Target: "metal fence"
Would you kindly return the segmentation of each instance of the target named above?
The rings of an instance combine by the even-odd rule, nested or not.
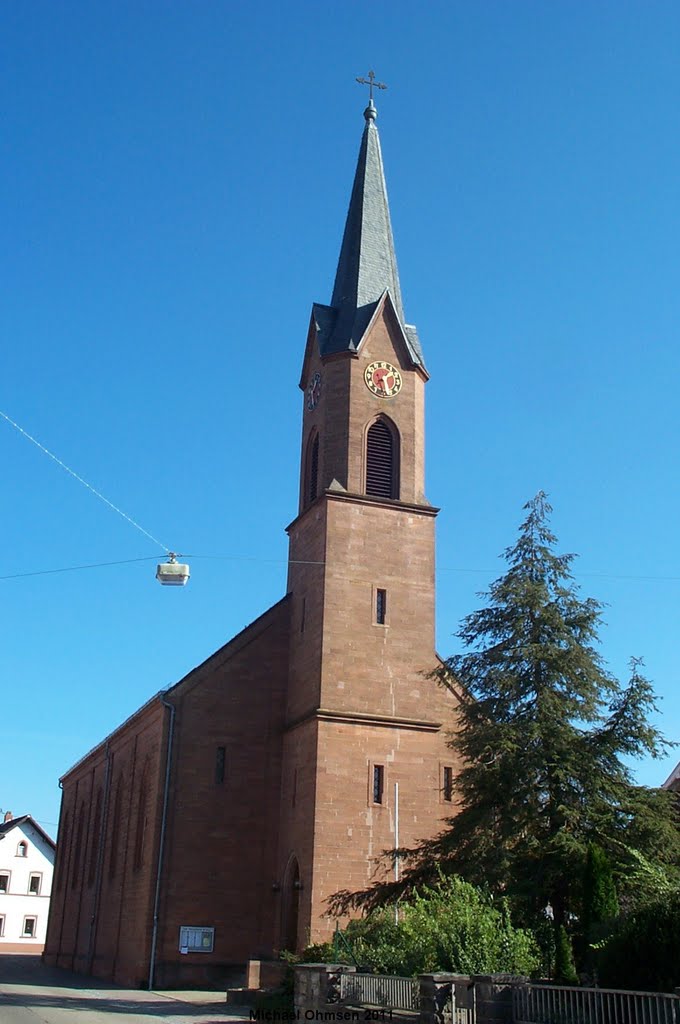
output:
[[[617,990],[535,985],[513,986],[513,1024],[680,1024],[680,997],[674,995]]]
[[[382,1008],[418,1011],[420,1007],[420,987],[417,979],[403,977],[356,973],[342,973],[340,980],[340,1001],[359,1006],[370,1005]]]

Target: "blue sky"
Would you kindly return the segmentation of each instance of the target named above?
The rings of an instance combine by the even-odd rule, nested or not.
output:
[[[583,594],[606,602],[601,650],[612,671],[625,680],[629,656],[641,656],[662,700],[660,722],[670,738],[680,738],[677,638],[680,589],[678,443],[680,6],[661,2],[316,2],[31,2],[0,10],[0,81],[5,105],[0,174],[3,231],[0,408],[166,545],[192,555],[188,588],[162,588],[154,581],[154,544],[106,507],[4,422],[0,422],[2,537],[0,575],[151,556],[149,562],[0,581],[4,728],[0,754],[0,806],[36,817],[54,833],[59,811],[58,776],[153,693],[175,682],[285,592],[286,526],[296,513],[302,396],[297,387],[311,302],[329,301],[367,98],[353,79],[373,68],[389,89],[377,97],[380,129],[407,318],[418,327],[429,369],[427,493],[442,510],[438,523],[438,648],[444,656],[458,651],[457,623],[480,603],[476,595],[503,569],[497,555],[514,540],[522,506],[540,487],[549,493],[561,550],[580,554],[575,569]],[[639,781],[660,784],[676,762],[639,764]]]

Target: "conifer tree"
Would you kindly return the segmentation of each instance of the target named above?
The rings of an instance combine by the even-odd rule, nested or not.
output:
[[[577,985],[579,981],[575,966],[573,952],[570,939],[564,926],[562,925],[557,928],[556,939],[554,980],[560,985]]]
[[[438,837],[401,854],[402,877],[398,889],[414,887],[444,870],[509,897],[520,921],[533,922],[550,904],[557,930],[581,910],[582,881],[588,843],[598,843],[620,875],[640,856],[670,872],[680,865],[680,845],[674,800],[663,791],[636,786],[625,758],[662,754],[668,745],[648,717],[656,708],[653,690],[634,660],[629,684],[623,688],[605,667],[597,647],[602,605],[590,598],[581,599],[571,574],[572,555],[557,554],[549,525],[550,505],[542,492],[526,505],[527,515],[515,544],[504,552],[508,569],[485,593],[486,606],[464,618],[459,634],[465,652],[451,657],[437,674],[440,684],[465,691],[450,742],[464,764],[456,779],[460,810]],[[379,905],[397,894],[392,882],[355,894],[339,893],[334,901],[335,909]]]
[[[595,843],[590,843],[588,847],[583,882],[583,900],[580,921],[581,929],[586,939],[599,937],[595,934],[599,926],[605,925],[616,917],[619,911],[616,887],[608,857],[602,848]]]

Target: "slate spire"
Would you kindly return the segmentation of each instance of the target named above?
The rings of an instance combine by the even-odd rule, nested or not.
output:
[[[376,125],[377,112],[372,99],[364,112],[365,123],[330,305],[314,304],[314,314],[322,356],[357,350],[379,302],[387,290],[402,329],[410,357],[415,365],[423,366],[423,357],[415,328],[405,322],[379,137]]]
[[[356,310],[377,300],[387,287],[402,324],[404,316],[379,137],[376,122],[377,112],[372,99],[364,112],[366,123],[363,134],[331,301],[331,306],[339,310],[349,306]]]

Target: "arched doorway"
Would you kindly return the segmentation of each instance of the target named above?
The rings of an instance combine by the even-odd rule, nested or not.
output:
[[[301,887],[299,866],[296,856],[292,855],[288,863],[284,877],[282,908],[281,937],[280,948],[293,952],[297,951],[298,938],[299,895]]]

